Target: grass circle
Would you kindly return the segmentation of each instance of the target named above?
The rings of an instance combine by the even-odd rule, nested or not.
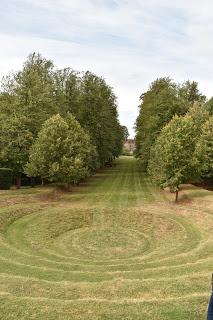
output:
[[[118,227],[106,227],[102,228],[85,228],[81,229],[73,230],[64,234],[55,240],[54,246],[59,248],[63,250],[64,254],[72,256],[77,256],[88,259],[90,258],[95,259],[124,259],[132,257],[147,251],[149,247],[149,242],[147,238],[141,233],[136,230]]]

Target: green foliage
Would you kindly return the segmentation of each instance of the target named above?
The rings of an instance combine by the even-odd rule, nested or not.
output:
[[[88,71],[82,74],[79,73],[70,69],[64,69],[55,73],[56,93],[57,103],[62,104],[64,107],[61,113],[66,115],[66,111],[72,113],[76,118],[84,129],[89,133],[92,142],[96,147],[99,162],[101,166],[114,157],[117,157],[122,151],[122,146],[124,138],[124,133],[119,123],[118,119],[116,98],[111,87],[106,84],[105,80]]]
[[[200,166],[201,166],[203,175],[207,177],[213,177],[213,116],[212,116],[203,124],[200,139],[199,137],[198,142],[196,148],[197,156],[199,160]]]
[[[129,135],[128,128],[126,126],[122,126],[122,128],[121,128],[123,132],[124,141],[126,141],[128,139]]]
[[[43,122],[58,111],[56,107],[53,76],[53,64],[51,61],[44,58],[39,54],[32,53],[25,62],[21,71],[11,74],[9,78],[4,79],[2,87],[3,91],[3,96],[4,98],[2,103],[4,112],[8,115],[15,113],[28,118],[29,129],[35,137],[40,129]]]
[[[81,111],[81,91],[82,83],[81,74],[78,72],[69,68],[67,68],[60,70],[56,70],[54,73],[54,79],[56,98],[56,103],[60,112],[63,116],[66,116],[67,112],[72,113],[77,118],[79,118]],[[60,107],[63,106],[63,109]]]
[[[172,118],[175,115],[184,115],[190,107],[197,101],[201,102],[205,101],[205,97],[198,90],[196,82],[186,82],[182,85],[178,85],[172,82],[170,78],[160,78],[152,83],[148,91],[141,95],[141,104],[139,107],[139,115],[136,121],[136,148],[135,153],[136,157],[140,159],[144,169],[146,170],[150,156],[150,150],[161,130]]]
[[[0,189],[6,189],[4,190],[10,189],[11,185],[12,187],[13,174],[11,169],[7,168],[0,168]]]
[[[90,72],[86,72],[82,78],[81,103],[80,113],[76,116],[82,126],[89,133],[92,142],[96,147],[100,164],[102,166],[114,156],[118,156],[122,149],[122,138],[121,128],[118,121],[118,117],[116,99],[111,87],[107,85],[104,79],[98,77]]]
[[[213,97],[207,101],[206,104],[207,109],[212,116],[213,114]]]
[[[160,78],[153,82],[147,92],[141,95],[141,103],[140,107],[139,115],[136,121],[136,148],[135,152],[136,156],[141,159],[144,169],[146,169],[150,155],[150,149],[161,129],[172,117],[176,113],[181,113],[179,100],[178,99],[177,89],[174,83],[168,78]]]
[[[55,115],[46,121],[43,125],[41,131],[40,131],[36,140],[31,149],[29,162],[26,166],[26,173],[30,176],[37,176],[39,175],[52,181],[67,183],[77,183],[82,179],[89,175],[91,169],[94,165],[95,149],[91,144],[89,137],[72,115],[69,115],[65,121],[60,115]]]
[[[182,101],[182,107],[185,108],[185,112],[187,112],[188,108],[193,106],[195,102],[201,103],[201,104],[205,103],[206,99],[205,95],[201,94],[199,91],[198,87],[198,83],[194,81],[192,81],[190,82],[189,80],[178,86],[178,89],[179,97]]]
[[[21,71],[11,74],[3,79],[0,98],[0,111],[1,115],[0,120],[1,124],[0,129],[0,164],[12,169],[14,173],[17,177],[21,175],[28,160],[29,154],[29,150],[43,123],[46,120],[57,111],[56,106],[55,99],[53,75],[53,65],[51,61],[47,60],[40,55],[33,53],[28,58],[24,64]]]
[[[33,141],[33,136],[29,129],[29,119],[24,116],[18,116],[12,115],[8,117],[4,115],[1,115],[0,120],[0,165],[12,169],[14,173],[14,175],[19,176],[23,171],[25,165],[28,160],[29,152],[30,147]]]
[[[44,122],[54,115],[59,114],[69,123],[70,113],[79,121],[81,126],[86,130],[81,133],[85,136],[85,131],[89,134],[92,143],[98,152],[94,151],[87,163],[88,172],[94,173],[97,167],[97,162],[102,166],[121,154],[124,137],[124,131],[118,120],[117,107],[116,98],[111,88],[106,84],[105,80],[89,72],[83,74],[68,68],[61,70],[55,70],[52,61],[46,59],[39,54],[33,53],[26,60],[21,71],[10,74],[2,80],[0,95],[0,122],[1,126],[0,131],[0,165],[12,168],[17,176],[21,174],[28,160],[30,147],[37,137]],[[76,160],[75,168],[80,168],[86,165]],[[51,171],[57,171],[58,169],[54,167]]]
[[[200,164],[197,159],[196,146],[198,140],[201,134],[201,125],[208,119],[208,114],[203,107],[196,105],[189,110],[189,112],[184,116],[174,116],[172,120],[163,128],[154,145],[151,150],[151,158],[150,156],[148,171],[151,176],[153,181],[162,188],[169,187],[172,192],[177,191],[181,183],[187,182],[200,176],[201,170]]]

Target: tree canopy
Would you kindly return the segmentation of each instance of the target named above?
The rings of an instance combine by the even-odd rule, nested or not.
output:
[[[30,176],[41,176],[42,178],[46,178],[51,181],[64,182],[69,184],[78,182],[90,174],[89,165],[95,153],[95,147],[91,144],[89,135],[84,130],[73,116],[69,115],[65,120],[59,114],[53,116],[44,123],[30,151],[29,162],[26,166],[26,173]]]
[[[121,153],[124,133],[118,120],[117,103],[116,98],[111,87],[106,84],[105,80],[88,71],[82,74],[69,69],[65,69],[61,71],[57,71],[55,75],[57,87],[57,100],[59,104],[63,103],[64,107],[64,112],[71,112],[76,118],[84,129],[89,133],[92,142],[96,147],[99,162],[101,166],[114,157],[118,156]]]
[[[196,148],[197,154],[202,171],[202,174],[207,177],[213,177],[213,116],[212,116],[202,125],[201,130],[201,134],[198,140],[197,146]]]
[[[174,116],[172,120],[162,129],[153,146],[151,149],[151,154],[148,167],[148,171],[153,181],[162,188],[169,187],[172,192],[176,192],[176,199],[177,201],[179,187],[181,183],[192,181],[201,175],[202,163],[198,159],[196,150],[198,141],[202,133],[202,125],[207,121],[209,114],[201,105],[196,105],[191,108],[185,116]]]
[[[57,114],[63,117],[63,121],[69,121],[70,114],[74,116],[78,122],[80,126],[85,130],[80,132],[88,136],[93,146],[94,156],[88,165],[93,173],[97,167],[103,166],[121,153],[125,133],[118,120],[117,103],[113,90],[104,79],[88,71],[81,73],[70,68],[59,70],[55,68],[53,62],[43,57],[39,54],[33,52],[24,63],[21,71],[14,72],[3,78],[0,93],[0,113],[1,117],[0,121],[5,122],[2,128],[9,132],[0,131],[0,139],[2,148],[0,161],[4,164],[12,167],[15,172],[23,173],[23,168],[26,164],[28,160],[30,147],[38,136],[43,125],[47,120]],[[24,147],[21,155],[17,149],[13,149],[15,144],[20,143],[15,140],[21,140]],[[17,135],[12,142],[12,137]],[[10,149],[10,159],[8,157]],[[20,162],[19,155],[22,157]],[[12,148],[14,152],[12,156]]]
[[[14,175],[17,179],[17,184],[20,188],[20,177],[24,170],[24,166],[28,160],[30,147],[33,141],[33,136],[29,128],[29,121],[27,117],[23,116],[17,116],[13,115],[9,117],[5,116],[6,115],[1,115],[0,120],[0,166],[3,167],[10,168],[13,172]]]
[[[188,81],[180,85],[176,84],[169,78],[159,78],[152,83],[148,91],[142,94],[140,98],[141,102],[139,109],[139,114],[137,119],[135,128],[136,130],[136,148],[135,155],[140,161],[145,171],[147,168],[150,157],[150,150],[161,130],[172,118],[175,115],[184,115],[192,105],[197,101],[201,103],[205,101],[205,96],[199,92],[197,83],[193,81],[192,82]]]

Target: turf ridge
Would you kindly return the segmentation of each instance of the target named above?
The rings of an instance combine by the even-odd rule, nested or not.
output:
[[[131,157],[121,157],[112,168],[104,170],[79,187],[74,188],[73,193],[64,193],[51,186],[0,192],[0,319],[150,319],[204,319],[210,292],[210,280],[213,264],[213,193],[188,185],[182,187],[180,204],[175,206],[171,195],[154,187],[147,176],[142,173],[136,160]]]

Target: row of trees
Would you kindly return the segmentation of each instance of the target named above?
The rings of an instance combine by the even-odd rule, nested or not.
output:
[[[26,61],[21,71],[10,74],[2,80],[0,95],[0,166],[12,169],[14,174],[17,178],[17,184],[20,185],[20,177],[24,172],[31,176],[40,176],[51,181],[58,181],[70,183],[78,182],[87,175],[94,173],[96,169],[111,161],[121,153],[124,138],[125,128],[120,125],[118,118],[116,98],[111,87],[101,78],[90,72],[80,73],[69,68],[61,70],[55,69],[52,61],[46,59],[39,54],[32,53]]]
[[[161,78],[152,83],[148,91],[141,96],[141,102],[139,115],[136,122],[136,157],[140,159],[143,169],[149,172],[154,182],[163,188],[168,186],[172,192],[176,192],[176,201],[178,198],[179,185],[184,182],[195,181],[205,176],[213,176],[213,134],[212,129],[213,99],[210,99],[206,104],[206,97],[199,92],[197,83],[188,81],[181,85],[177,85],[168,78]]]

